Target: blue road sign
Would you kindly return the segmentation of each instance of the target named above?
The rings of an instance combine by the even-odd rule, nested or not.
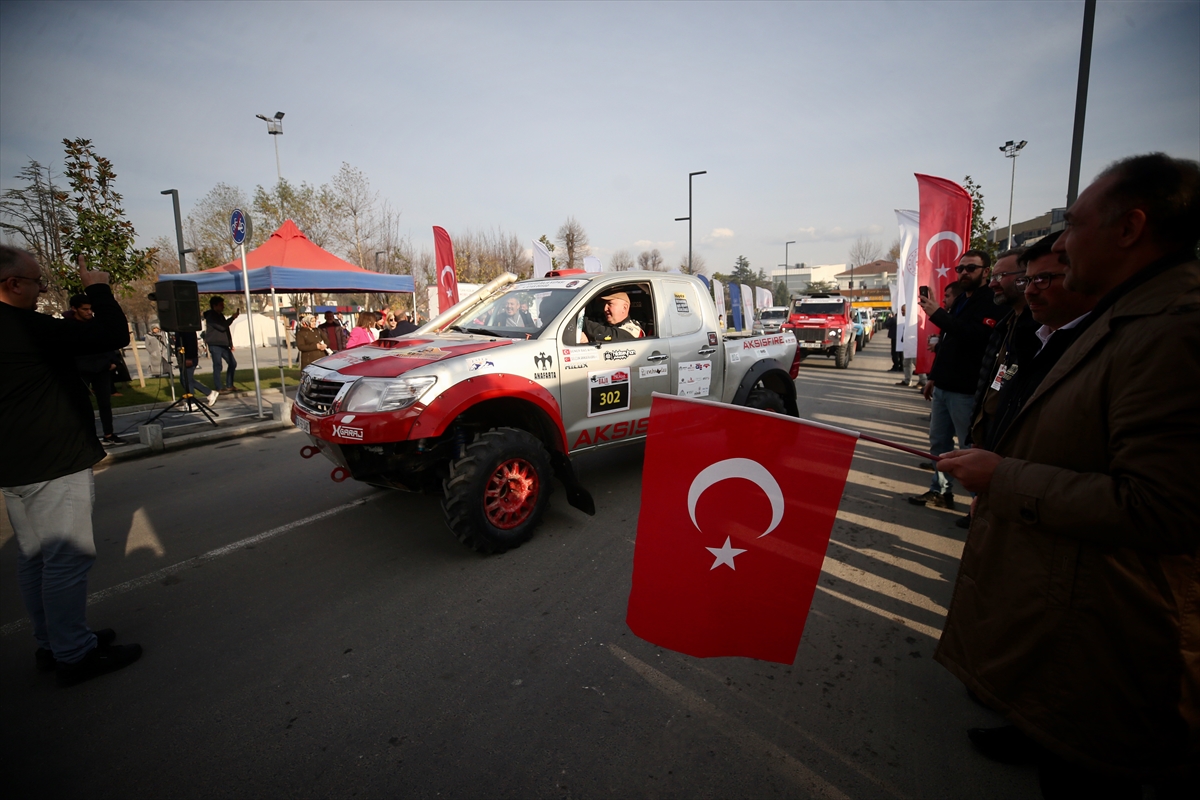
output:
[[[235,244],[242,244],[247,236],[247,219],[241,209],[235,209],[232,213],[230,220],[230,230]]]

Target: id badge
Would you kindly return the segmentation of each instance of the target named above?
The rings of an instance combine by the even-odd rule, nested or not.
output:
[[[1001,389],[1004,379],[1005,379],[1007,370],[1006,365],[1001,364],[993,381],[991,384],[990,388],[997,391]]]

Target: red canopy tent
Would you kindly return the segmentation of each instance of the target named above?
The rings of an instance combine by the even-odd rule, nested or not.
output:
[[[369,272],[336,256],[311,242],[293,221],[288,219],[260,246],[247,254],[247,269],[252,270],[265,267],[284,267],[311,270]],[[199,274],[223,272],[241,272],[240,259],[229,263],[203,271]]]

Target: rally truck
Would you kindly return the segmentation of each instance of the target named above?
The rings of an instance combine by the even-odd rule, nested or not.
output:
[[[301,455],[323,454],[336,464],[331,476],[337,481],[350,477],[376,486],[440,493],[447,525],[463,543],[481,552],[500,553],[527,541],[542,518],[555,476],[564,484],[568,503],[592,515],[593,499],[574,473],[572,455],[642,440],[647,435],[652,393],[699,397],[798,416],[794,379],[799,367],[795,337],[789,332],[739,338],[723,337],[714,304],[701,280],[691,276],[650,272],[592,273],[561,271],[540,279],[521,281],[507,273],[409,335],[337,352],[304,368],[291,418],[312,440]],[[584,319],[605,325],[604,298],[619,292],[629,297],[629,322],[602,341],[585,341]]]
[[[835,366],[839,369],[847,368],[856,350],[856,336],[849,298],[840,295],[821,293],[802,296],[793,299],[789,317],[782,329],[794,333],[798,343],[798,356],[801,360],[809,355],[820,354],[835,358]]]

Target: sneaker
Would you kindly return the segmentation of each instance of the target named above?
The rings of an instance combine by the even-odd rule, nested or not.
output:
[[[112,446],[124,444],[124,440],[114,433],[106,435],[101,439],[102,446]]]
[[[894,385],[898,386],[909,387],[913,385],[909,382],[905,381],[899,381]]]
[[[80,661],[71,664],[59,663],[55,666],[58,685],[62,687],[69,687],[98,676],[122,669],[140,658],[142,651],[140,644],[119,645],[112,644],[105,646],[98,646],[86,654]]]
[[[55,670],[57,663],[52,651],[46,648],[38,648],[35,652],[35,663],[39,672],[50,672]],[[93,631],[97,639],[97,646],[104,647],[110,645],[115,641],[116,633],[112,628]]]
[[[952,493],[948,492],[940,494],[932,490],[930,490],[918,496],[908,498],[908,502],[913,505],[938,508],[952,509],[955,507]]]
[[[219,397],[220,392],[215,390],[207,396],[206,401],[209,406],[213,406]]]
[[[935,468],[933,462],[928,461],[918,463],[918,467],[923,470],[934,471]]]

